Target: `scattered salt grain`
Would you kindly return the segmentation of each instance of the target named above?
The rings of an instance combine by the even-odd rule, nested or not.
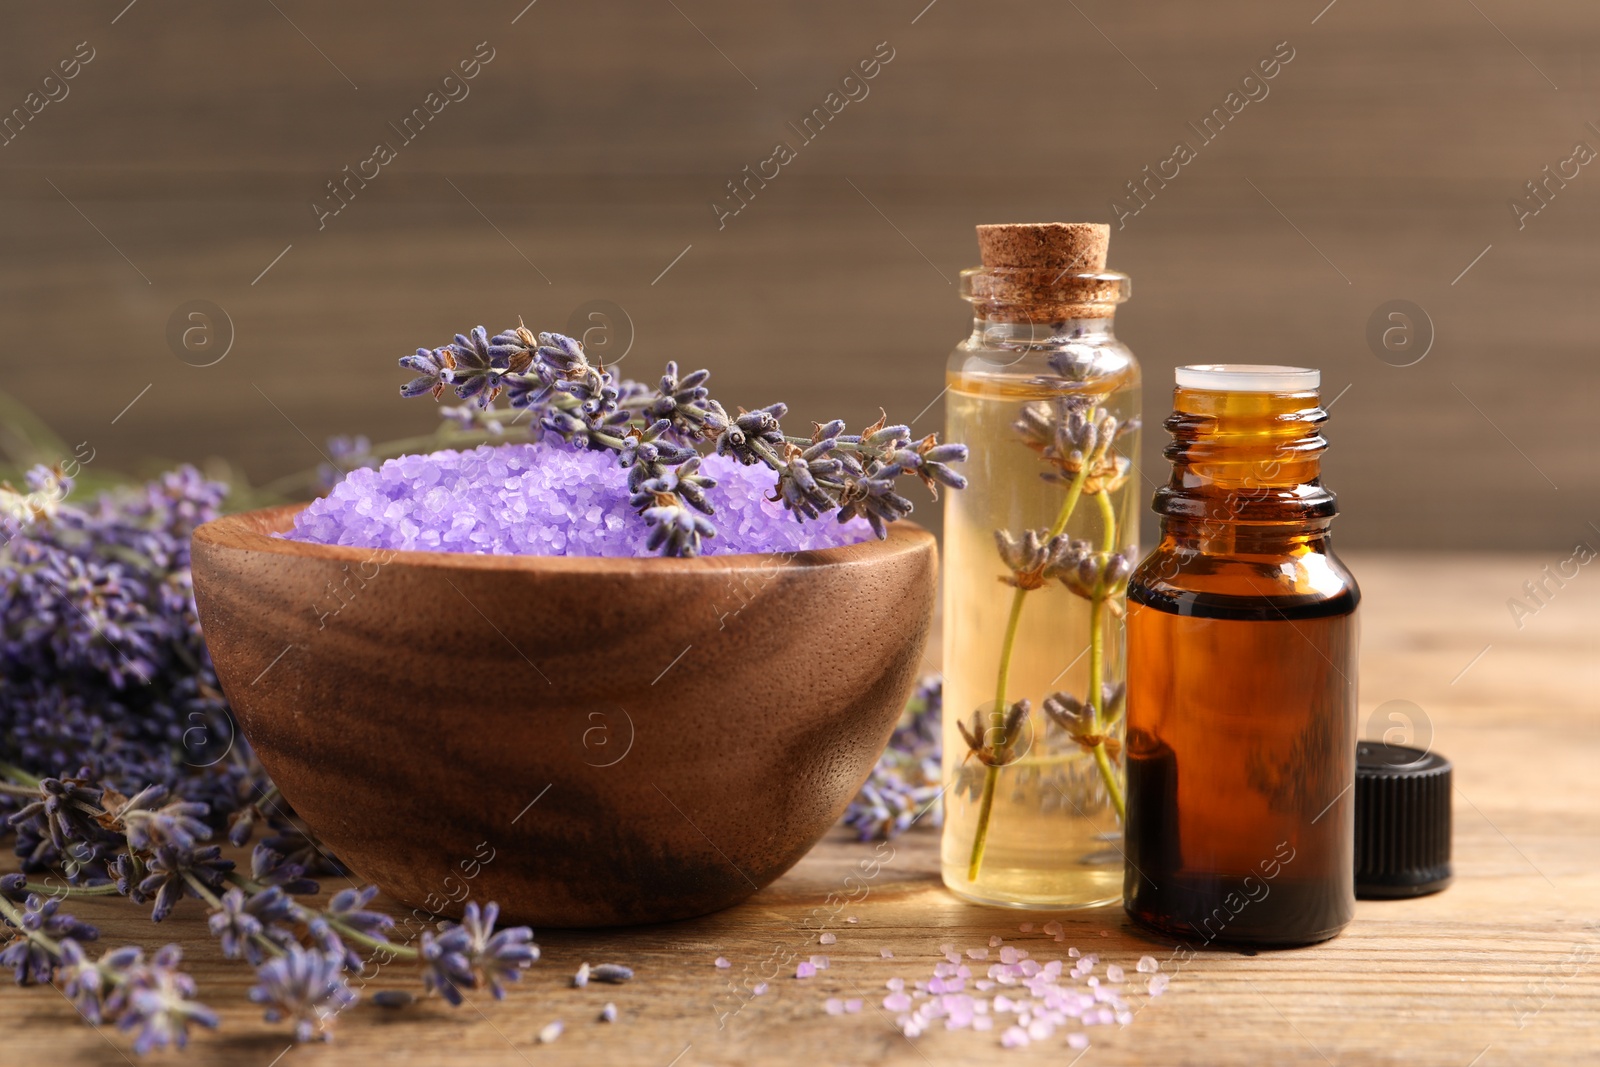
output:
[[[815,965],[808,961],[801,961],[797,965],[794,977],[798,979],[803,979],[815,976],[817,969]]]
[[[1152,976],[1148,982],[1148,991],[1151,996],[1158,996],[1165,992],[1170,982],[1169,976],[1159,973]]]
[[[993,935],[989,938],[988,945],[991,948],[998,947],[1003,943],[1003,939],[998,935]]]
[[[893,959],[894,955],[891,949],[887,948],[880,948],[880,955],[882,959]]]
[[[1045,924],[1043,931],[1052,936],[1062,933],[1064,928],[1060,922],[1055,920],[1051,920]]]
[[[1137,964],[1137,971],[1141,973],[1154,973],[1159,970],[1159,963],[1154,957],[1147,955],[1141,957]]]
[[[603,1008],[598,1018],[598,1021],[608,1023],[615,1022],[618,1016],[617,1008],[614,1003],[608,1002]]]
[[[1110,964],[1106,970],[1106,977],[1108,981],[1115,983],[1120,983],[1124,981],[1125,973],[1123,968],[1114,964]]]
[[[757,996],[764,995],[768,989],[768,984],[765,982],[757,982],[752,988],[752,995]]]
[[[725,957],[718,956],[714,961],[714,965],[720,969],[727,969],[732,966],[731,962]]]
[[[1011,946],[1004,946],[1000,952],[1000,959],[1002,963],[1009,964],[1013,964],[1017,963],[1020,957],[1017,949]]]
[[[830,932],[825,932],[820,935],[819,939],[819,943],[823,945],[831,945],[836,943],[837,939],[836,935]]]
[[[847,916],[845,922],[852,924],[857,924],[859,920],[858,916]]]
[[[844,1003],[840,998],[834,997],[830,997],[824,1003],[824,1009],[827,1014],[832,1015],[840,1015],[844,1013]]]
[[[1103,929],[1099,931],[1099,936],[1103,938],[1109,938],[1110,934],[1109,930]]]
[[[989,955],[987,948],[970,948],[966,953],[971,959],[978,960],[986,959]]]
[[[828,969],[830,961],[828,956],[819,954],[810,956],[810,962],[816,970],[824,970]]]
[[[1035,927],[1035,924],[1031,922],[1027,922],[1020,924],[1019,931],[1023,933],[1032,933]]]
[[[892,977],[886,981],[886,987],[892,991],[903,991],[905,983],[903,978],[899,977]]]
[[[861,1012],[863,1005],[862,999],[856,998],[846,999],[844,1005],[844,1009],[847,1014],[857,1014]]]
[[[536,1039],[541,1044],[553,1043],[563,1034],[564,1024],[558,1020],[545,1025],[538,1033]]]
[[[903,992],[896,991],[886,996],[883,1001],[883,1006],[886,1011],[895,1012],[902,1012],[910,1009],[912,1002],[912,998]]]
[[[572,980],[573,987],[583,988],[587,986],[590,977],[591,969],[589,963],[585,962],[580,965]]]
[[[1067,1043],[1069,1047],[1080,1050],[1087,1048],[1089,1044],[1089,1040],[1086,1034],[1079,1032],[1075,1032],[1067,1036]]]
[[[1003,1033],[1001,1039],[1002,1046],[1006,1048],[1019,1048],[1028,1045],[1030,1040],[1027,1032],[1018,1026],[1012,1026]]]

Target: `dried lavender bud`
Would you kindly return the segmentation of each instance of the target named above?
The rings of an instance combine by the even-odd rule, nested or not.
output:
[[[0,951],[0,967],[12,969],[17,985],[42,984],[50,982],[54,970],[56,958],[47,945],[36,939],[37,934],[47,938],[70,938],[79,942],[96,940],[99,936],[96,928],[77,920],[73,915],[59,911],[60,898],[28,894],[20,914],[19,935]],[[8,918],[5,925],[12,926],[12,921]]]
[[[137,958],[121,974],[113,991],[102,1008],[108,1017],[115,1017],[119,1030],[138,1029],[132,1049],[139,1055],[170,1046],[183,1049],[187,1043],[190,1024],[215,1029],[218,1021],[215,1012],[193,999],[197,989],[192,978],[176,968],[181,959],[181,949],[176,945],[168,945],[157,951],[148,963]],[[113,973],[120,962],[113,953],[102,959],[100,967],[102,974]]]
[[[160,845],[146,866],[146,875],[138,884],[139,894],[154,900],[151,917],[153,922],[159,922],[166,918],[175,904],[184,896],[199,896],[189,879],[193,878],[210,889],[220,891],[226,874],[234,868],[232,861],[221,859],[219,846],[190,849],[175,845]]]
[[[777,466],[776,452],[785,443],[779,420],[787,411],[787,404],[777,403],[749,412],[743,411],[722,429],[715,439],[715,451],[721,455],[731,455],[745,465],[761,462],[769,466]]]
[[[447,349],[435,349],[419,348],[413,356],[400,357],[399,364],[402,368],[416,372],[417,376],[401,386],[400,393],[403,398],[411,398],[427,393],[438,399],[447,384],[444,374],[447,362],[451,362]]]
[[[572,980],[572,986],[579,988],[584,988],[588,984],[591,972],[590,966],[587,962],[583,962],[579,967]]]
[[[1082,552],[1071,552],[1051,561],[1044,571],[1044,577],[1059,579],[1069,590],[1086,599],[1107,600],[1121,596],[1125,591],[1133,569],[1132,557],[1136,549],[1111,554]]]
[[[1026,530],[1020,539],[1007,531],[997,530],[995,534],[997,547],[1002,560],[1013,573],[1000,579],[1006,584],[1029,590],[1041,588],[1056,571],[1073,564],[1090,551],[1088,542],[1074,540],[1063,534],[1050,537],[1047,530]]]
[[[1021,727],[1028,718],[1031,708],[1031,702],[1025,698],[1010,705],[1003,719],[996,721],[997,717],[992,712],[974,711],[970,729],[958,719],[956,724],[971,753],[985,766],[994,767],[1004,766],[1021,757],[1022,753],[1016,750],[1016,744],[1022,735]]]
[[[1113,735],[1111,727],[1120,715],[1125,688],[1122,684],[1102,683],[1101,708],[1098,712],[1093,703],[1085,703],[1069,693],[1057,692],[1046,697],[1043,706],[1046,715],[1083,748],[1092,749],[1104,745],[1110,755],[1117,756],[1121,749],[1121,741]]]
[[[459,399],[476,399],[479,407],[486,407],[498,397],[503,386],[502,379],[508,368],[508,359],[504,353],[491,346],[486,331],[479,325],[465,335],[457,334],[453,343],[448,348],[450,357],[441,374],[441,379],[453,386]]]
[[[439,924],[439,934],[425,933],[421,955],[424,961],[424,985],[438,991],[454,1004],[462,1002],[458,987],[473,988],[486,983],[495,999],[504,999],[504,985],[520,979],[521,972],[540,956],[538,946],[532,943],[532,931],[524,926],[494,931],[499,906],[491,902],[480,909],[476,902],[467,902],[461,924],[446,921]]]
[[[604,963],[591,968],[590,977],[597,981],[615,984],[621,984],[633,979],[634,973],[632,969],[623,965],[611,963]]]
[[[652,527],[646,542],[647,548],[654,550],[661,549],[664,555],[698,557],[702,538],[716,537],[716,529],[706,518],[680,503],[647,508],[641,514]]]
[[[615,1022],[618,1016],[618,1012],[614,1003],[608,1002],[603,1008],[598,1018],[598,1021],[608,1023]]]
[[[280,886],[285,893],[297,895],[315,894],[320,890],[318,883],[304,876],[305,870],[302,864],[291,862],[269,846],[265,841],[257,844],[252,851],[251,862],[251,880],[265,886]]]
[[[553,1043],[561,1036],[564,1030],[564,1024],[558,1020],[545,1025],[536,1035],[536,1040],[541,1044]]]
[[[350,988],[343,974],[343,960],[336,955],[330,956],[315,948],[304,948],[297,944],[289,944],[284,954],[270,960],[257,969],[258,982],[248,993],[249,999],[266,1007],[264,1017],[269,1022],[293,1020],[295,1041],[305,1043],[319,1036],[324,1040],[332,1039],[331,1028],[339,1013],[357,1001],[359,995]]]
[[[414,994],[405,990],[382,990],[372,993],[371,1000],[377,1006],[389,1009],[395,1009],[407,1007],[414,1003],[416,999]]]

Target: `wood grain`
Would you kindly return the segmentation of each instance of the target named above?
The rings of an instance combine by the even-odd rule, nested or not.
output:
[[[934,538],[913,523],[896,523],[886,539],[803,552],[669,559],[509,556],[379,550],[282,540],[298,505],[225,516],[196,530],[192,556],[196,604],[217,675],[244,735],[282,793],[329,847],[355,870],[410,906],[458,916],[467,897],[497,900],[508,917],[540,926],[614,926],[702,916],[743,900],[793,866],[837,820],[881,753],[915,682],[934,610],[938,568]]]
[[[1078,1062],[1058,1038],[1000,1058],[999,1062],[1107,1065],[1412,1064],[1472,1067],[1589,1062],[1600,1027],[1600,780],[1600,729],[1595,694],[1600,685],[1600,581],[1585,569],[1517,629],[1505,604],[1550,561],[1542,556],[1354,555],[1348,558],[1365,591],[1361,703],[1367,734],[1381,735],[1396,711],[1455,764],[1455,884],[1442,894],[1409,901],[1361,901],[1348,932],[1323,946],[1254,956],[1208,950],[1176,969],[1170,992],[1142,1008],[1130,1027],[1106,1029]],[[995,1035],[936,1030],[911,1044],[871,1007],[858,1016],[828,1017],[821,1002],[832,994],[880,1001],[888,977],[927,977],[942,943],[982,946],[991,934],[1013,937],[1043,959],[1064,946],[1019,934],[1017,923],[1046,915],[975,908],[940,888],[935,833],[915,831],[894,841],[892,857],[831,925],[839,943],[819,949],[812,929],[837,906],[828,894],[859,893],[846,879],[876,850],[836,831],[790,872],[732,911],[681,923],[619,931],[538,932],[545,956],[502,1004],[479,995],[457,1012],[431,1001],[394,1014],[363,1002],[341,1019],[333,1045],[290,1052],[283,1028],[267,1026],[244,1000],[248,969],[221,960],[192,900],[158,929],[112,902],[84,902],[73,910],[101,924],[105,943],[181,941],[207,999],[222,1011],[223,1031],[197,1037],[187,1062],[265,1067],[315,1056],[321,1063],[604,1064],[688,1067],[695,1064],[949,1064],[989,1062],[1000,1055]],[[57,991],[6,989],[0,997],[0,1063],[121,1064],[125,1039],[84,1028]],[[1147,952],[1165,959],[1172,949],[1132,929],[1113,906],[1064,919],[1070,943],[1126,964]],[[821,951],[834,963],[814,980],[774,979],[769,994],[741,1004],[726,987],[775,956]],[[631,985],[572,990],[569,977],[582,961],[628,963],[639,973]],[[559,1017],[568,1030],[553,1046],[534,1043],[538,1028]],[[591,1022],[608,999],[620,1008],[619,1023]],[[717,954],[735,962],[727,973],[712,967]]]

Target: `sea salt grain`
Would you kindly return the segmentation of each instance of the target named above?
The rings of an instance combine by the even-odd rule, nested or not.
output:
[[[550,1044],[559,1038],[563,1032],[564,1026],[560,1020],[549,1023],[538,1032],[536,1039],[540,1044]]]
[[[1125,974],[1123,968],[1114,964],[1110,964],[1106,970],[1106,977],[1108,981],[1115,983],[1120,983],[1124,980]]]
[[[1165,992],[1170,982],[1170,978],[1164,974],[1155,974],[1148,980],[1148,991],[1151,996],[1158,996]]]
[[[627,471],[617,466],[613,454],[576,449],[557,441],[448,450],[388,460],[377,469],[354,469],[326,496],[301,511],[286,538],[299,541],[390,549],[495,554],[593,556],[653,556],[645,546],[649,526],[628,502]],[[841,524],[829,515],[802,523],[771,498],[777,475],[761,464],[745,467],[730,457],[711,455],[703,460],[700,471],[719,483],[706,495],[716,511],[717,536],[702,543],[705,555],[792,551],[857,543],[873,535],[860,517]]]
[[[822,933],[819,938],[819,943],[823,945],[831,945],[836,943],[837,939],[836,935],[832,933]]]
[[[1159,970],[1159,963],[1154,957],[1147,955],[1141,957],[1137,964],[1137,971],[1141,973],[1153,973]]]
[[[814,977],[817,971],[816,965],[808,961],[802,961],[797,964],[794,977],[798,979],[802,979]]]
[[[727,958],[719,956],[714,961],[715,968],[724,969],[729,969],[732,965],[731,963]]]

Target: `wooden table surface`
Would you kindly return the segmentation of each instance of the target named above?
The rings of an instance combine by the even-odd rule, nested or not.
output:
[[[1214,949],[1163,966],[1173,979],[1164,997],[1139,999],[1131,1025],[1095,1028],[1083,1064],[1435,1064],[1445,1067],[1590,1062],[1600,1033],[1600,977],[1591,963],[1600,947],[1600,744],[1594,693],[1600,685],[1600,576],[1583,567],[1517,627],[1506,602],[1565,556],[1356,556],[1350,561],[1365,589],[1361,708],[1365,736],[1381,735],[1396,710],[1455,763],[1455,884],[1442,894],[1411,901],[1362,901],[1347,933],[1324,946],[1250,956]],[[875,849],[837,830],[790,873],[737,909],[663,927],[598,932],[538,931],[543,957],[501,1004],[478,992],[457,1011],[431,999],[395,1013],[362,1001],[339,1020],[333,1044],[291,1049],[284,1027],[266,1025],[244,995],[252,977],[247,967],[222,960],[192,899],[157,929],[116,900],[75,902],[74,912],[101,925],[103,944],[181,942],[204,999],[223,1016],[219,1033],[198,1033],[186,1057],[191,1064],[414,1063],[633,1065],[887,1063],[1080,1062],[1061,1032],[1024,1050],[1003,1053],[997,1034],[935,1029],[911,1042],[878,1007],[890,977],[927,978],[947,941],[964,950],[999,934],[1047,961],[1072,944],[1130,968],[1145,953],[1167,961],[1173,948],[1131,928],[1117,906],[1063,915],[1067,943],[1018,932],[1019,923],[1053,916],[968,906],[942,891],[937,871],[937,834],[918,830],[897,839],[868,891],[830,924],[838,943],[821,949],[806,920],[832,911],[826,901]],[[127,1036],[85,1027],[58,991],[7,989],[0,993],[0,1063],[123,1063]],[[811,979],[775,978],[767,995],[741,1002],[727,987],[777,954],[829,954],[833,966]],[[570,975],[584,961],[620,961],[637,969],[632,984],[570,989]],[[827,1016],[822,1003],[829,996],[864,998],[860,1015]],[[537,1044],[538,1029],[559,1018],[567,1029],[555,1044]],[[594,1021],[608,999],[620,1009],[616,1024]],[[734,962],[732,971],[713,967],[718,954]]]

